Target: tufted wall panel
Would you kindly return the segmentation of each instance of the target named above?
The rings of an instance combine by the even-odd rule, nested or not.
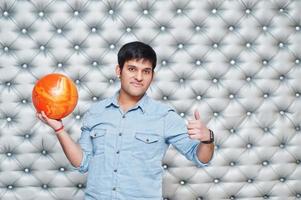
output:
[[[67,161],[57,140],[50,129],[37,120],[31,101],[31,91],[36,80],[46,74],[54,72],[63,73],[72,78],[77,85],[80,99],[75,111],[64,120],[68,131],[75,140],[79,139],[81,122],[81,118],[92,102],[111,96],[119,87],[119,83],[114,74],[118,49],[126,42],[138,40],[151,44],[157,52],[159,57],[156,77],[148,93],[153,97],[174,106],[179,114],[186,119],[192,118],[194,109],[201,111],[201,118],[216,134],[216,144],[215,157],[207,168],[197,168],[171,147],[161,164],[165,171],[164,176],[163,199],[178,200],[222,199],[301,199],[301,129],[301,68],[300,64],[301,54],[300,46],[301,42],[301,1],[287,0],[264,1],[252,0],[204,1],[194,0],[118,1],[6,0],[0,0],[0,147],[0,199],[6,200],[61,199],[83,199],[86,177],[75,171]]]

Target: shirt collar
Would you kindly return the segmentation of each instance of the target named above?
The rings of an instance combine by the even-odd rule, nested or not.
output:
[[[148,99],[149,98],[147,94],[145,93],[143,96],[131,110],[135,109],[140,108],[143,113],[145,113],[146,109],[146,105],[147,105],[146,103]],[[111,105],[119,108],[120,107],[118,101],[119,94],[120,90],[118,90],[113,96],[109,98],[105,106],[106,108],[111,106]]]

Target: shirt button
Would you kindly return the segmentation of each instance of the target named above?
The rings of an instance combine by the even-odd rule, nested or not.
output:
[[[119,150],[115,153],[119,154],[121,152]]]
[[[116,191],[116,188],[114,187],[111,189],[114,191]]]
[[[119,136],[122,136],[122,133],[119,133]]]
[[[123,115],[122,118],[125,118],[125,115]]]
[[[117,169],[115,169],[114,172],[117,172]]]
[[[149,139],[146,139],[146,142],[149,142]]]

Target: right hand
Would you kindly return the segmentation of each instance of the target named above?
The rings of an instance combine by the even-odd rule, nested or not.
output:
[[[62,120],[57,120],[49,118],[48,118],[44,112],[45,111],[41,111],[41,113],[36,113],[37,118],[38,118],[43,122],[53,129],[54,130],[56,130],[63,126]]]

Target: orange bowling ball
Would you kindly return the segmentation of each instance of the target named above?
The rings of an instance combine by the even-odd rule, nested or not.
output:
[[[49,74],[43,77],[37,81],[33,89],[32,94],[32,101],[34,106],[38,112],[44,111],[47,117],[54,119],[61,119],[67,116],[73,111],[77,104],[78,98],[78,94],[77,89],[73,81],[65,75],[53,73],[54,74]]]

